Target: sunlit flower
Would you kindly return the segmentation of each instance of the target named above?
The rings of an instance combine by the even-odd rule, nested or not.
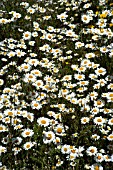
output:
[[[10,57],[8,58],[14,57],[16,53],[12,51],[11,51],[8,53],[6,54]]]
[[[62,79],[61,81],[70,81],[72,79],[72,75],[65,75]]]
[[[27,113],[27,116],[26,116],[29,121],[32,122],[34,121],[34,114],[32,113]]]
[[[109,141],[113,141],[113,133],[109,135],[108,134],[107,138]]]
[[[91,156],[96,154],[97,152],[97,148],[94,146],[90,146],[86,151],[87,155]]]
[[[106,69],[105,69],[101,67],[99,69],[98,67],[95,71],[96,74],[100,76],[101,75],[105,75],[106,73]]]
[[[57,137],[52,141],[57,145],[59,145],[61,143],[61,139],[58,137]]]
[[[38,110],[42,108],[42,106],[39,102],[35,101],[32,101],[31,104],[32,109],[37,109]]]
[[[98,153],[94,156],[96,157],[94,158],[96,162],[100,162],[104,161],[104,155],[103,157],[102,153]]]
[[[50,143],[55,139],[55,134],[51,131],[47,131],[49,132],[44,132],[44,136],[43,141],[45,144]]]
[[[23,33],[23,38],[24,40],[28,40],[31,39],[31,32],[27,31]]]
[[[6,124],[10,123],[10,117],[4,117],[2,121],[3,122]]]
[[[64,13],[62,13],[59,15],[57,15],[57,18],[61,20],[65,20],[68,16],[68,14],[67,16],[65,11]]]
[[[87,58],[94,58],[95,56],[95,54],[93,53],[86,53],[85,56]]]
[[[29,43],[27,43],[31,46],[34,46],[35,42],[36,41],[29,41]]]
[[[105,118],[102,118],[102,116],[98,116],[100,117],[95,117],[94,120],[93,120],[96,125],[103,125],[104,122],[105,124]]]
[[[113,83],[109,83],[111,84],[108,84],[107,88],[113,90]]]
[[[113,125],[113,118],[109,119],[108,123],[109,125]]]
[[[41,126],[44,126],[45,127],[49,125],[49,119],[44,117],[41,117],[37,119],[37,123]]]
[[[31,7],[29,7],[28,9],[27,7],[27,12],[31,14],[33,14],[35,11],[35,9]]]
[[[0,24],[6,24],[10,21],[9,20],[5,18],[1,18],[0,20]]]
[[[103,155],[104,157],[104,161],[106,162],[110,162],[111,160],[111,159],[110,155]],[[109,148],[112,152],[113,148],[113,145],[111,145],[111,150],[109,147],[108,150]],[[109,146],[110,146],[110,145],[109,144]]]
[[[27,150],[31,149],[34,145],[36,143],[30,142],[26,142],[23,146],[24,149]]]
[[[39,64],[39,61],[36,59],[31,59],[27,62],[32,66],[36,66],[35,67]]]
[[[4,83],[4,80],[2,79],[0,79],[0,85],[1,87]]]
[[[90,121],[89,117],[82,117],[81,119],[81,123],[84,124],[89,123],[89,119]]]
[[[42,80],[38,80],[34,82],[36,83],[32,84],[38,89],[43,88],[43,81]]]
[[[81,20],[85,23],[88,24],[89,23],[91,19],[89,15],[85,15],[85,14],[81,16]]]
[[[81,81],[77,83],[77,84],[81,86],[85,86],[89,84],[89,81]]]
[[[51,117],[54,116],[55,116],[55,112],[53,111],[49,111],[48,110],[47,115]]]
[[[57,125],[54,130],[55,130],[56,134],[62,136],[65,131],[64,132],[64,127],[61,125]]]
[[[33,130],[28,128],[29,129],[24,129],[24,130],[21,134],[24,138],[33,136],[34,133]]]
[[[0,157],[1,155],[1,154],[7,152],[7,148],[6,147],[0,146]]]
[[[85,46],[84,45],[84,43],[80,42],[76,42],[75,45],[75,49],[78,48]]]
[[[95,164],[91,166],[90,169],[93,170],[103,170],[103,167],[99,164]]]
[[[100,136],[96,134],[95,134],[91,136],[92,139],[96,141],[96,140],[100,139]]]
[[[18,147],[14,147],[13,149],[12,147],[12,151],[14,152],[14,155],[17,155],[22,149]]]
[[[31,67],[28,63],[24,63],[21,65],[21,69],[26,72],[30,71]]]
[[[16,115],[16,110],[12,110],[8,109],[4,111],[4,113],[6,116],[13,117]]]
[[[66,36],[73,37],[75,36],[75,32],[71,30],[68,30],[65,32]]]
[[[32,74],[27,73],[27,75],[26,73],[24,79],[23,77],[24,82],[30,82],[28,83],[32,82],[36,82],[36,77]]]
[[[96,100],[98,101],[94,101],[94,106],[99,108],[104,106],[104,102],[101,100]]]
[[[70,152],[70,145],[66,145],[66,144],[62,146],[61,151],[63,154],[69,154]]]
[[[84,80],[85,79],[85,75],[83,74],[74,74],[74,78],[78,80]]]
[[[107,51],[109,50],[105,47],[100,47],[100,51],[103,53],[109,52]]]

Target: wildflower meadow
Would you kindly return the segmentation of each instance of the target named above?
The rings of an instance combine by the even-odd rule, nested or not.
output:
[[[0,170],[91,170],[113,170],[113,44],[112,40],[113,36],[113,2],[110,0],[1,0],[0,3]]]

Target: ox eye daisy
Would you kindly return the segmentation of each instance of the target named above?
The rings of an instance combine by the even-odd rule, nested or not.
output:
[[[0,79],[0,85],[1,87],[4,83],[4,80],[2,79]]]
[[[74,74],[74,78],[78,80],[84,80],[85,79],[85,75],[83,74]]]
[[[66,144],[62,146],[61,151],[63,154],[69,154],[70,152],[70,145],[66,145]]]
[[[41,126],[47,127],[48,126],[50,121],[49,120],[49,119],[44,117],[40,117],[39,119],[38,117],[37,123]]]
[[[55,139],[55,134],[51,131],[47,131],[49,132],[44,132],[44,136],[43,141],[45,144],[50,143]]]
[[[103,125],[105,122],[105,118],[102,118],[102,116],[98,116],[100,117],[95,117],[94,120],[93,120],[96,125]]]
[[[26,142],[23,146],[24,149],[27,150],[31,149],[34,145],[34,143],[32,142]]]
[[[98,76],[103,75],[107,74],[106,73],[106,69],[105,69],[101,67],[102,68],[97,68],[95,71],[95,72]]]
[[[113,133],[109,135],[108,134],[107,138],[109,141],[113,141]]]
[[[37,109],[38,110],[42,108],[42,106],[39,102],[35,101],[32,101],[31,104],[32,109]]]
[[[85,124],[90,122],[89,121],[90,119],[88,117],[85,117],[81,118],[81,124]]]
[[[7,152],[7,148],[6,147],[0,146],[0,157],[1,155],[1,154]]]
[[[86,151],[87,155],[91,156],[96,154],[97,152],[97,148],[94,146],[90,146]]]
[[[27,31],[23,33],[23,38],[24,40],[28,40],[31,39],[31,32]]]
[[[33,136],[34,134],[33,130],[31,129],[24,129],[24,130],[21,134],[24,138]]]
[[[89,15],[85,15],[85,14],[81,16],[82,23],[83,21],[86,25],[87,24],[89,23],[91,19]]]
[[[55,131],[57,135],[61,135],[62,136],[65,131],[64,132],[64,127],[61,125],[59,125],[55,127]]]

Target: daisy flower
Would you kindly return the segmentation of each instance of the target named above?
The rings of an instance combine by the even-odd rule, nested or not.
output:
[[[14,152],[14,155],[17,155],[22,149],[18,147],[14,147],[13,149],[12,147],[12,151]]]
[[[113,83],[111,83],[106,87],[109,89],[113,90]]]
[[[7,56],[9,56],[9,58],[13,57],[17,54],[15,52],[11,51],[8,53],[7,52]]]
[[[44,136],[43,141],[45,144],[50,143],[55,139],[55,134],[51,131],[47,131],[49,132],[44,132]]]
[[[42,108],[42,106],[39,102],[35,101],[32,101],[31,104],[32,109],[37,109],[38,110]]]
[[[96,140],[100,139],[100,136],[96,134],[95,134],[91,136],[92,139],[96,141]]]
[[[32,142],[26,142],[23,146],[24,149],[27,150],[31,149],[34,145],[36,143]]]
[[[95,164],[91,166],[90,169],[93,170],[103,170],[103,167],[99,164]]]
[[[95,56],[95,54],[93,53],[89,53],[85,54],[85,57],[88,58],[94,58]]]
[[[68,14],[67,16],[65,11],[64,13],[62,13],[59,15],[57,15],[57,18],[61,20],[65,20],[68,16]]]
[[[106,69],[105,69],[101,67],[99,69],[98,67],[95,71],[95,72],[98,76],[103,75],[107,74],[106,73]]]
[[[91,19],[89,15],[83,14],[81,17],[82,22],[86,24],[88,24],[89,23]]]
[[[109,141],[113,141],[113,133],[109,135],[108,134],[107,138]]]
[[[98,154],[97,153],[97,148],[94,146],[90,146],[86,151],[87,155],[90,156]]]
[[[94,120],[93,120],[96,125],[103,125],[104,122],[105,124],[105,120],[106,119],[102,118],[102,116],[98,116],[100,117],[95,117]]]
[[[35,69],[31,71],[31,74],[33,74],[37,77],[41,77],[42,75],[41,71],[36,69]]]
[[[28,40],[31,39],[31,32],[27,31],[23,33],[23,38],[24,40]]]
[[[24,130],[21,134],[24,138],[33,136],[34,134],[33,130],[31,129],[27,129],[29,128],[25,129]]]
[[[69,154],[70,152],[70,145],[65,144],[65,145],[62,146],[61,151],[63,154]]]
[[[61,81],[68,81],[72,80],[72,75],[65,75],[62,79]]]
[[[14,117],[16,113],[16,110],[12,110],[8,109],[4,111],[4,115],[12,117]]]
[[[113,118],[109,119],[108,123],[109,125],[113,125]]]
[[[104,106],[104,102],[101,100],[96,100],[98,101],[94,101],[94,106],[100,108]]]
[[[28,9],[27,7],[27,12],[31,14],[33,14],[35,11],[35,9],[31,7],[29,7]]]
[[[65,131],[64,132],[64,127],[61,125],[57,125],[54,129],[57,135],[61,135],[62,136]]]
[[[4,83],[4,80],[2,79],[0,79],[0,85],[1,87]]]
[[[38,80],[36,81],[34,81],[36,82],[32,84],[38,89],[43,88],[43,81],[42,80]]]
[[[1,154],[7,152],[7,148],[6,147],[0,146],[0,157],[1,155]]]
[[[29,64],[25,63],[24,62],[21,66],[21,69],[26,72],[30,71],[31,67]]]
[[[104,157],[104,161],[106,162],[110,162],[111,161],[111,157],[108,155],[103,155]],[[111,151],[113,151],[113,145],[111,145],[111,149],[112,147]]]
[[[75,49],[78,48],[85,46],[84,45],[84,43],[78,42],[76,42],[75,45]]]
[[[37,119],[37,123],[41,126],[47,127],[49,124],[50,120],[49,119],[44,117],[41,117]]]
[[[102,153],[97,153],[94,158],[96,162],[100,162],[104,161],[104,155],[103,157]]]
[[[26,75],[25,73],[25,77],[23,79],[24,82],[30,82],[28,83],[32,82],[34,83],[35,81],[36,83],[36,77],[32,74],[27,73]]]
[[[89,120],[91,120],[87,117],[82,117],[81,119],[81,123],[84,124],[89,123]]]
[[[85,79],[85,75],[83,74],[74,74],[74,78],[78,80],[84,80]]]

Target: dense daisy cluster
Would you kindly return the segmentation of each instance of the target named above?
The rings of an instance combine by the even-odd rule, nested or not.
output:
[[[0,169],[16,169],[17,167],[27,169],[67,169],[75,169],[108,170],[112,169],[113,159],[113,76],[112,72],[113,66],[113,42],[112,44],[113,33],[112,29],[113,23],[113,4],[108,0],[104,0],[92,1],[88,0],[78,1],[73,0],[43,1],[30,0],[22,1],[18,0],[10,1],[2,1],[2,8],[0,11],[0,27],[1,32],[0,41],[0,55],[1,59],[0,64]]]

